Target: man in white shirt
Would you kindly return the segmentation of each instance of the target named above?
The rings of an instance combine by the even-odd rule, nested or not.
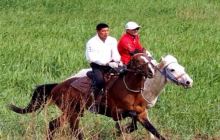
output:
[[[113,68],[117,68],[120,64],[120,55],[117,48],[117,40],[109,35],[109,27],[107,24],[103,23],[99,23],[96,27],[96,32],[97,34],[88,41],[86,45],[86,58],[90,64],[91,67],[94,75],[93,79],[95,83],[95,86],[93,91],[95,98],[96,102],[94,103],[99,104],[101,99],[101,92],[105,85],[104,76],[103,76],[105,72],[109,71],[109,69]]]

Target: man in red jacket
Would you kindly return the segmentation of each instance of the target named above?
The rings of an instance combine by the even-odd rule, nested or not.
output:
[[[142,46],[140,42],[139,35],[138,36],[138,31],[141,27],[136,22],[130,21],[125,26],[125,34],[123,34],[118,43],[118,50],[121,56],[121,61],[126,65],[130,62],[131,56],[135,54],[136,53],[140,53],[145,52],[145,50]]]

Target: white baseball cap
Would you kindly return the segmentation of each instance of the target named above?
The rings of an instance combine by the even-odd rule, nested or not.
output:
[[[137,28],[141,28],[141,26],[140,26],[135,22],[131,21],[129,22],[125,25],[125,29],[129,29],[132,30]]]

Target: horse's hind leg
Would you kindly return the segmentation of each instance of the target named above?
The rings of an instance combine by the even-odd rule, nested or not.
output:
[[[66,119],[65,115],[63,115],[49,122],[49,126],[47,134],[47,140],[52,140],[53,138],[54,132],[59,128],[65,123]]]
[[[69,119],[70,127],[70,128],[72,132],[71,132],[73,136],[77,137],[79,140],[83,140],[83,134],[79,128],[80,114],[79,113],[75,113],[71,115]]]

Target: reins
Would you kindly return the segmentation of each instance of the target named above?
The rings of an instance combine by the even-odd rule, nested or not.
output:
[[[136,90],[129,88],[125,80],[125,76],[123,76],[123,82],[127,90],[131,92],[138,93],[143,91],[144,84],[145,78],[146,80],[145,76],[142,76],[141,84],[141,88],[137,90]]]
[[[123,76],[123,82],[127,90],[131,92],[138,93],[142,93],[144,89],[143,90],[144,86],[144,83],[146,79],[147,75],[144,70],[141,70],[141,68],[149,63],[153,66],[154,66],[151,61],[152,59],[148,57],[143,57],[146,59],[147,59],[148,62],[145,61],[146,63],[139,65],[136,67],[132,69],[130,69],[126,68],[125,71],[134,73],[134,75],[139,74],[143,75],[142,76],[141,82],[141,86],[140,89],[135,90],[128,87],[127,82],[126,84],[125,76]]]
[[[146,79],[146,77],[144,76],[142,76],[142,82],[141,80],[142,84],[141,82],[141,88],[138,90],[134,90],[129,88],[126,83],[125,80],[125,76],[123,76],[123,81],[125,86],[128,91],[136,93],[140,93],[144,99],[144,100],[148,102],[148,104],[153,104],[151,101],[144,97],[146,96],[143,95],[144,87],[144,83]]]

